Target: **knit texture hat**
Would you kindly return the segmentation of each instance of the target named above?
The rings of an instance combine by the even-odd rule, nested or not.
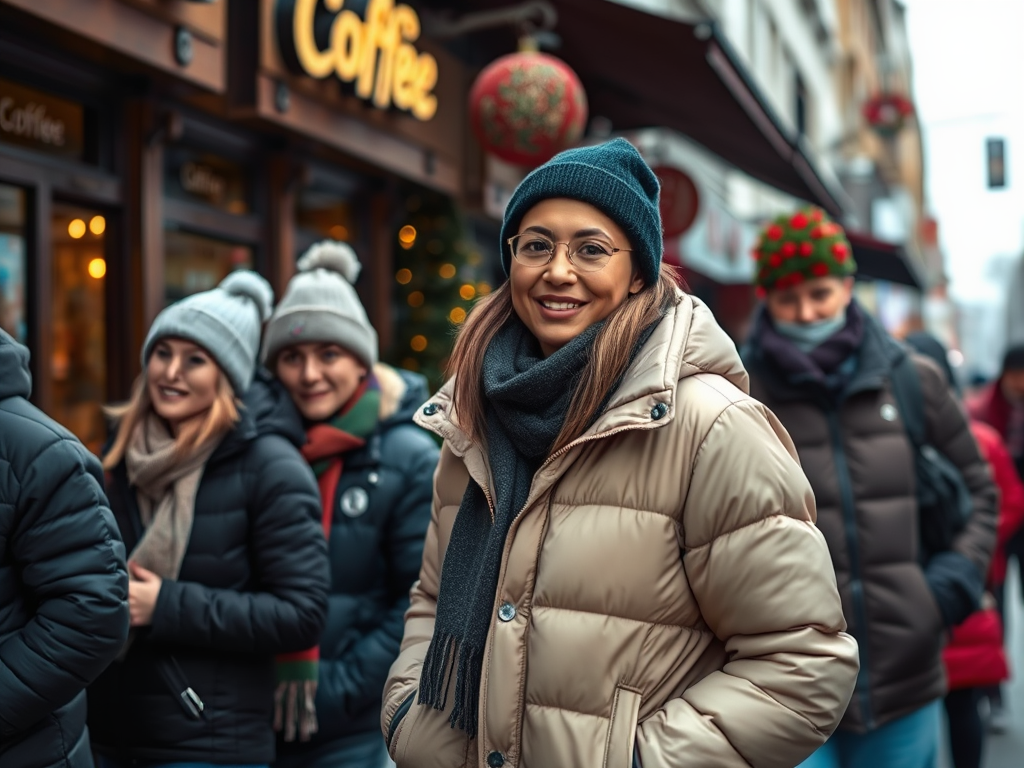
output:
[[[786,288],[814,278],[829,276],[845,277],[855,274],[856,268],[851,247],[841,226],[831,221],[822,210],[812,206],[790,215],[779,216],[764,228],[752,254],[757,264],[755,283],[760,293],[776,288]]]
[[[1013,345],[1006,350],[1003,361],[1002,370],[1003,374],[1008,371],[1024,370],[1024,343]]]
[[[170,337],[188,340],[202,347],[213,357],[229,379],[236,396],[241,397],[247,390],[252,380],[259,349],[262,323],[270,316],[273,305],[273,292],[266,280],[256,273],[248,270],[238,270],[231,273],[214,289],[187,297],[164,309],[157,317],[150,328],[142,352],[142,365],[146,367],[155,345],[160,339]]]
[[[297,263],[298,273],[292,278],[265,331],[263,360],[272,364],[278,353],[287,346],[311,342],[326,342],[338,344],[356,356],[369,368],[378,361],[378,337],[353,286],[361,270],[361,265],[353,249],[344,242],[325,240],[311,247]]]
[[[607,143],[564,151],[526,176],[516,189],[506,208],[500,238],[502,265],[507,275],[510,271],[512,256],[507,240],[518,234],[521,222],[526,213],[538,203],[550,198],[567,198],[589,203],[614,220],[627,235],[635,264],[648,286],[657,283],[663,249],[662,227],[659,206],[659,181],[637,150],[625,139],[617,138]]]

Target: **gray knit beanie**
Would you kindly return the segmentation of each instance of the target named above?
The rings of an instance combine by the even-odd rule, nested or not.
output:
[[[663,251],[662,225],[659,208],[660,185],[657,177],[632,144],[620,137],[602,144],[571,149],[559,154],[527,175],[514,192],[506,208],[500,235],[501,262],[507,276],[510,269],[512,257],[507,241],[518,233],[522,218],[532,207],[546,199],[567,198],[591,204],[612,219],[624,230],[632,248],[632,257],[647,286],[655,284],[658,280]]]
[[[147,336],[142,353],[142,365],[146,367],[155,345],[160,339],[171,337],[188,340],[202,347],[212,356],[228,378],[236,396],[241,397],[247,390],[253,378],[259,348],[262,323],[270,316],[273,305],[273,290],[264,278],[250,270],[238,270],[231,273],[214,289],[186,297],[163,310],[154,321]]]
[[[272,365],[279,352],[288,346],[311,342],[336,343],[356,356],[369,368],[378,361],[378,337],[353,286],[361,270],[361,265],[353,249],[344,242],[325,240],[311,247],[297,263],[298,272],[291,280],[266,329],[262,355],[264,361]]]

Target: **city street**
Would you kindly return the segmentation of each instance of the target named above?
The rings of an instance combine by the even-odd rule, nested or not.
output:
[[[1013,726],[1006,734],[989,736],[984,764],[984,768],[1019,768],[1024,762],[1024,611],[1021,600],[1020,582],[1015,569],[1011,568],[1007,581],[1007,598],[1009,607],[1007,648],[1010,655],[1010,661],[1013,679],[1007,687],[1009,710]]]

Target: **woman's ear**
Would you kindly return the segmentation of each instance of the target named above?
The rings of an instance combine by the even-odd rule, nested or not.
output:
[[[633,296],[643,290],[646,284],[638,269],[634,269],[633,272],[628,295]]]

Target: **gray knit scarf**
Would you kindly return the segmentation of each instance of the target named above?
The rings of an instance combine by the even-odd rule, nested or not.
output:
[[[485,353],[482,381],[486,404],[486,431],[487,451],[493,482],[494,520],[485,495],[477,483],[470,480],[458,512],[442,568],[434,631],[421,673],[418,703],[444,710],[452,677],[455,673],[455,696],[449,720],[452,726],[461,728],[472,738],[476,736],[483,655],[491,620],[503,553],[510,528],[527,501],[534,475],[549,456],[560,431],[602,323],[595,324],[553,354],[544,359],[537,340],[515,316],[496,335]],[[646,329],[632,352],[631,363],[658,323]],[[593,415],[591,424],[607,405],[616,384]]]

